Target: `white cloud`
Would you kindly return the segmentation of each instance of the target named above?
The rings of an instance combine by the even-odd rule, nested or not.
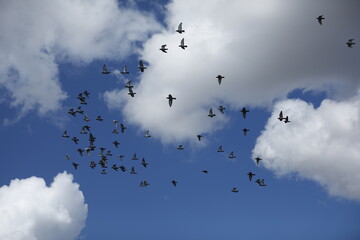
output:
[[[360,140],[359,136],[360,132],[360,91],[357,96],[345,101],[338,101],[324,100],[316,110],[312,105],[300,100],[288,100],[282,101],[276,104],[273,112],[264,130],[259,137],[253,150],[253,157],[261,156],[263,166],[273,171],[279,176],[295,174],[301,177],[315,181],[324,187],[328,191],[330,195],[341,196],[350,199],[360,200]],[[277,120],[278,114],[282,110],[284,114],[289,116],[291,122],[286,124]]]
[[[87,215],[88,208],[84,201],[84,197],[82,193],[79,189],[79,185],[73,182],[73,176],[65,172],[57,175],[50,187],[47,187],[44,179],[36,177],[32,177],[25,179],[18,179],[12,180],[9,186],[2,186],[0,189],[0,239],[7,240],[40,240],[75,239],[80,233],[84,226]]]
[[[360,21],[359,15],[353,6],[334,1],[328,6],[310,1],[295,2],[282,0],[255,1],[236,0],[226,1],[210,0],[205,3],[200,0],[174,0],[167,7],[166,23],[169,28],[151,37],[144,45],[141,58],[147,61],[148,68],[141,76],[140,84],[135,88],[136,98],[130,98],[125,91],[115,90],[107,94],[110,107],[116,107],[111,103],[121,100],[121,110],[128,121],[153,131],[154,137],[160,138],[163,142],[180,141],[187,139],[193,139],[196,134],[202,132],[211,132],[225,124],[226,119],[217,117],[211,119],[206,116],[209,108],[224,104],[229,109],[236,110],[246,105],[255,106],[269,106],[274,99],[284,98],[291,91],[297,88],[325,90],[334,97],[343,97],[353,94],[359,85],[358,77],[360,72],[354,63],[360,61],[355,49],[348,49],[345,44],[351,33],[356,33],[355,18]],[[177,98],[172,108],[167,107],[166,96],[170,93]],[[324,13],[326,20],[322,27],[317,23],[316,17]],[[174,31],[181,21],[186,32],[181,35]],[[184,36],[188,49],[182,50],[178,46]],[[167,44],[169,50],[166,54],[158,50],[162,44]],[[215,77],[219,74],[224,75],[223,83],[219,86]],[[352,20],[342,16],[352,16]]]
[[[56,110],[61,106],[61,102],[68,96],[62,89],[59,79],[58,63],[64,61],[75,63],[88,63],[96,59],[121,59],[137,51],[137,42],[146,40],[149,34],[158,30],[159,26],[152,15],[121,5],[115,0],[105,0],[101,1],[91,0],[57,0],[53,1],[39,0],[30,1],[22,0],[2,1],[0,5],[0,30],[2,34],[0,41],[0,86],[10,93],[11,100],[10,105],[21,109],[20,114],[24,114],[30,110],[37,109],[41,115],[49,111]]]

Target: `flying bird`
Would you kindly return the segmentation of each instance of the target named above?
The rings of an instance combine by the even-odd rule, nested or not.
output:
[[[198,138],[198,141],[201,141],[201,138],[204,136],[200,135],[195,136]]]
[[[67,130],[65,130],[62,136],[62,137],[67,138],[69,138],[69,135],[67,134]]]
[[[145,68],[141,59],[139,62],[139,68],[141,72],[145,72],[143,71],[147,68],[146,67]]]
[[[203,170],[202,172],[206,174],[208,174],[208,170]]]
[[[91,156],[90,155],[91,148],[86,148],[84,149],[87,155],[87,156]]]
[[[129,88],[129,91],[128,95],[131,95],[129,96],[134,97],[136,93],[131,89],[133,88]]]
[[[86,90],[82,93],[84,94],[86,98],[89,98],[90,93]]]
[[[116,166],[116,164],[113,164],[111,168],[115,170],[116,171],[118,171],[119,167]]]
[[[322,25],[322,20],[326,19],[322,16],[324,15],[321,15],[316,18],[317,19],[319,24]]]
[[[180,47],[184,50],[186,50],[184,49],[188,47],[188,46],[184,44],[184,37],[181,41],[180,45],[178,46]]]
[[[77,137],[73,137],[71,140],[75,142],[75,144],[78,144],[79,139]]]
[[[123,165],[119,167],[122,172],[125,172],[127,169],[126,170],[125,165],[124,167]]]
[[[104,63],[103,68],[102,74],[109,74],[110,73],[107,69],[106,65]]]
[[[141,181],[139,185],[141,187],[148,187],[146,186],[151,185],[145,180],[143,181]]]
[[[218,108],[219,111],[223,114],[224,114],[224,111],[226,108],[220,105]]]
[[[114,126],[117,127],[117,123],[118,125],[119,120],[113,120]]]
[[[216,77],[218,80],[218,84],[221,85],[222,79],[225,77],[220,75],[219,75]]]
[[[183,145],[180,145],[176,148],[179,150],[184,150],[184,149]]]
[[[77,151],[79,152],[80,156],[84,156],[83,155],[84,150],[80,148],[78,148]]]
[[[118,141],[114,141],[113,143],[116,148],[118,148],[118,147],[120,143]]]
[[[100,114],[99,116],[97,116],[96,120],[100,121],[104,121],[103,120],[101,116]]]
[[[72,115],[72,116],[76,116],[76,111],[75,113],[74,109],[69,109],[68,113]]]
[[[136,152],[133,156],[132,160],[138,160],[137,155],[136,157]]]
[[[119,133],[116,128],[112,131],[112,133],[117,134]]]
[[[354,41],[353,43],[354,39],[349,39],[347,43],[346,43],[349,48],[352,48],[352,45],[356,44]]]
[[[251,172],[248,172],[247,174],[249,178],[249,181],[252,181],[252,177],[256,175],[255,174]]]
[[[102,169],[101,174],[107,174],[105,169]]]
[[[137,173],[134,168],[133,166],[131,169],[130,175],[131,174],[137,174]]]
[[[164,51],[162,52],[167,53],[168,48],[166,48],[166,43],[164,46],[163,44],[159,50]]]
[[[261,179],[257,179],[255,182],[259,184],[259,186],[268,186],[264,183],[264,179],[259,180]]]
[[[79,106],[76,111],[77,113],[82,114],[85,112],[81,109],[81,106]]]
[[[231,159],[236,158],[236,157],[233,152],[231,152],[228,157],[229,158]]]
[[[286,116],[284,122],[285,123],[289,123],[290,122],[288,116]]]
[[[239,192],[237,188],[235,186],[231,191],[231,192],[238,193]]]
[[[121,74],[129,74],[128,70],[127,72],[127,67],[128,66],[124,65],[123,70],[122,69]]]
[[[126,83],[125,87],[131,89],[129,88],[133,88],[133,85],[131,85],[131,80],[130,80]]]
[[[89,120],[91,119],[89,119],[87,114],[85,114],[83,120],[87,122],[91,121]]]
[[[219,146],[218,150],[216,151],[219,152],[224,152],[222,146],[223,145]]]
[[[249,131],[251,131],[249,129],[245,128],[243,129],[242,130],[245,137],[247,133]]]
[[[152,136],[149,134],[149,130],[146,130],[146,134],[143,136],[146,138],[150,138]]]
[[[111,150],[108,150],[106,154],[104,155],[108,156],[112,156]]]
[[[284,112],[280,111],[278,119],[281,121],[284,119],[283,114],[283,113]]]
[[[123,161],[124,155],[119,155],[120,161]]]
[[[256,157],[255,159],[256,161],[257,166],[262,159],[260,157]]]
[[[182,23],[181,22],[178,26],[178,29],[175,31],[181,34],[186,31],[182,29]]]
[[[69,155],[67,153],[65,156],[67,160],[70,160],[71,159]]]
[[[78,163],[72,162],[72,164],[75,169],[76,171],[79,165]]]
[[[249,112],[249,110],[247,110],[244,106],[241,111],[244,119],[246,118],[247,112]]]
[[[127,129],[121,122],[120,126],[121,132],[124,133],[125,129]]]
[[[174,180],[172,180],[171,183],[176,187],[178,182]]]
[[[148,164],[145,160],[145,158],[142,158],[142,160],[141,164],[146,168]]]
[[[173,95],[169,94],[167,98],[168,99],[169,105],[171,108],[173,101],[174,100],[175,100],[177,99],[171,96]]]
[[[210,108],[208,116],[211,117],[217,116],[213,113],[212,108]]]
[[[90,166],[93,170],[96,166],[96,163],[93,161],[90,162]]]

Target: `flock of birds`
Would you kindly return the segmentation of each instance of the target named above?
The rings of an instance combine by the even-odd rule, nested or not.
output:
[[[108,167],[108,163],[109,157],[113,156],[112,152],[104,147],[99,147],[99,162],[91,161],[89,165],[93,170],[98,165],[100,165],[102,169],[100,173],[103,174],[107,174],[106,170]],[[76,151],[80,154],[81,158],[85,152],[88,157],[96,148],[95,144],[96,138],[91,132],[91,127],[88,125],[84,125],[81,129],[80,134],[89,134],[89,146],[83,149],[79,147]],[[77,110],[71,109],[67,112],[75,117],[79,114],[83,115],[83,121],[87,123],[90,121],[89,116],[79,106],[75,109]],[[124,133],[127,128],[124,124],[119,122],[119,120],[113,120],[114,128],[112,132],[114,134]],[[78,94],[77,98],[80,102],[81,105],[87,105],[87,100],[90,96],[90,94],[86,89],[84,92]],[[123,165],[118,166],[117,164],[114,164],[110,167],[115,171],[127,172],[127,168]],[[75,135],[71,138],[65,129],[62,137],[71,139],[76,145],[79,143],[79,139]],[[135,97],[135,93],[131,84],[129,80],[124,87],[128,89],[128,93],[131,97]],[[280,111],[278,120],[288,124],[290,121],[288,116],[284,116],[282,111]],[[173,103],[176,98],[169,94],[166,98],[170,107],[172,107]],[[262,187],[267,186],[264,179],[259,178],[255,182]],[[240,110],[244,119],[245,119],[249,110],[244,107]],[[141,187],[146,187],[150,185],[147,180],[142,180],[139,185]],[[142,73],[146,68],[141,59],[138,67]],[[349,39],[346,44],[350,48],[355,44],[354,39]],[[160,50],[166,54],[168,49],[166,43],[160,47]],[[180,23],[176,31],[180,34],[185,32],[182,27],[182,23]],[[179,47],[185,50],[187,46],[184,42],[184,38],[182,38]],[[143,157],[140,164],[147,169],[148,163]],[[111,74],[104,63],[102,74]],[[208,115],[210,118],[217,116],[210,107]],[[224,77],[225,76],[219,75],[216,77],[220,86]],[[250,182],[255,174],[255,173],[251,172],[246,173]],[[120,74],[129,74],[129,73],[125,64]],[[321,14],[317,19],[319,24],[322,25],[324,18]],[[218,109],[220,113],[224,114],[225,107],[219,105]],[[131,165],[130,174],[137,174],[135,167]],[[116,149],[119,147],[120,143],[116,140],[112,142],[112,143]],[[231,159],[237,158],[232,150],[228,156]],[[95,121],[103,122],[104,119],[99,114]],[[147,138],[151,137],[149,130],[146,130],[144,137]],[[80,164],[72,161],[73,168],[77,169]],[[262,159],[256,156],[255,161],[258,166]],[[219,146],[217,152],[221,153],[224,152],[223,146]],[[135,161],[139,160],[135,152],[131,160]],[[169,182],[176,187],[178,183],[175,179]],[[120,162],[123,162],[125,155],[118,155]],[[234,186],[231,191],[235,193],[240,191]],[[250,129],[245,128],[243,130],[244,137]],[[184,145],[180,145],[176,148],[179,150],[184,150]],[[203,136],[199,134],[196,136],[199,142]],[[71,159],[68,153],[65,156],[67,160]],[[203,170],[203,174],[208,174],[208,170]]]

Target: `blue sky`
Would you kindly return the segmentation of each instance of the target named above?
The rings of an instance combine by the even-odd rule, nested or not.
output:
[[[55,1],[51,4],[36,0],[32,4],[19,0],[0,4],[0,28],[6,37],[0,40],[0,128],[2,152],[0,175],[0,225],[7,226],[0,233],[1,239],[228,239],[303,239],[308,238],[357,240],[360,236],[360,137],[359,47],[348,48],[345,43],[352,37],[357,44],[360,5],[353,1],[307,1],[291,3],[282,0],[260,1],[230,1],[225,6],[219,1],[163,1],[141,1]],[[97,149],[88,156],[80,156],[76,149],[88,147],[88,135],[79,134],[83,125],[90,125]],[[105,174],[100,174],[102,167],[98,164],[94,170],[89,167],[90,161],[98,162],[100,146],[112,151]],[[92,121],[86,123],[80,113],[75,118],[66,112],[79,105]],[[115,119],[127,126],[124,134],[112,134]],[[76,95],[86,90],[91,93],[86,105],[80,105]],[[134,84],[135,98],[130,98],[124,86],[129,79]],[[287,124],[276,120],[281,109],[292,121]],[[79,144],[60,136],[65,132],[80,139]],[[124,165],[128,171],[123,172],[110,169],[113,164]],[[177,98],[170,109],[166,99],[168,93]],[[11,26],[3,24],[15,15],[21,16]],[[181,21],[185,30],[182,36],[174,31]],[[126,78],[119,73],[125,63],[130,73]],[[138,68],[140,58],[148,68],[141,74]],[[101,74],[104,62],[112,73],[108,75]],[[254,183],[257,178],[265,179],[266,188]],[[189,47],[185,51],[178,47],[182,38]],[[215,77],[219,74],[226,76],[219,87]],[[240,111],[244,106],[250,111],[244,120]],[[318,15],[325,15],[323,26],[315,20]],[[158,50],[163,43],[170,49],[166,54]],[[220,104],[226,107],[224,116],[216,109]],[[249,171],[257,174],[251,182],[246,175]],[[215,118],[207,117],[210,106],[214,110]],[[147,187],[138,187],[143,179],[151,184]],[[143,157],[149,164],[146,169],[140,164]],[[227,157],[232,150],[237,157],[233,160]],[[263,159],[258,166],[253,159],[258,156]],[[152,138],[143,138],[148,128]],[[112,143],[116,140],[121,143],[117,150]],[[128,173],[133,165],[138,175]],[[72,161],[80,164],[77,170],[72,167]],[[200,143],[196,138],[197,133],[204,136]],[[130,160],[135,152],[140,160]],[[242,128],[251,130],[243,137]],[[184,144],[184,150],[176,150],[179,144]],[[225,153],[216,152],[221,144]],[[104,122],[94,120],[100,114]],[[126,155],[121,163],[118,154]],[[178,182],[175,188],[171,183],[172,179]],[[239,193],[230,192],[235,186]],[[72,159],[66,160],[65,153]]]

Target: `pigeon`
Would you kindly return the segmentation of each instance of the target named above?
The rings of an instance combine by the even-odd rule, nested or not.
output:
[[[114,165],[113,163],[112,168],[113,169],[116,171],[118,171],[119,167],[117,167],[115,163]]]
[[[74,116],[76,116],[76,111],[75,113],[74,109],[69,109],[68,113]]]
[[[236,157],[233,152],[231,152],[228,157],[229,158],[231,159],[236,158]]]
[[[139,186],[142,187],[148,187],[146,186],[151,185],[145,180],[143,181],[141,181]]]
[[[133,166],[131,169],[130,175],[131,174],[137,174],[137,173],[134,168]]]
[[[77,167],[80,165],[78,163],[72,162],[73,167],[74,165],[75,170],[77,170]]]
[[[82,93],[84,94],[86,98],[89,98],[90,93],[86,90]]]
[[[146,67],[145,68],[141,59],[139,62],[139,68],[141,72],[145,72],[143,71],[147,68]]]
[[[317,19],[319,24],[322,25],[322,20],[326,19],[322,16],[324,15],[321,15],[316,18]]]
[[[127,67],[128,66],[124,65],[123,70],[122,69],[121,74],[129,74],[128,70],[127,72]]]
[[[223,114],[224,114],[224,111],[226,108],[220,105],[218,108],[219,111]]]
[[[284,112],[280,111],[278,119],[281,121],[284,119],[283,114],[283,113]]]
[[[262,159],[260,157],[256,157],[255,159],[256,161],[257,166]]]
[[[162,52],[167,53],[168,48],[166,48],[166,45],[162,45],[160,49],[158,50],[164,51]]]
[[[133,156],[132,160],[138,160],[137,155],[136,157],[136,152]]]
[[[255,174],[251,172],[248,172],[247,174],[249,177],[249,181],[251,181],[253,176],[255,176]]]
[[[100,149],[101,153],[99,154],[103,154],[104,150],[106,150],[106,148],[102,147],[100,147]]]
[[[124,133],[125,129],[127,129],[121,122],[120,126],[121,132]]]
[[[180,145],[176,148],[179,150],[184,150],[184,149],[183,145]]]
[[[83,155],[84,150],[80,148],[76,150],[79,152],[80,156],[84,156]]]
[[[129,96],[134,97],[136,93],[131,89],[133,88],[129,88],[129,91],[128,95],[131,95]]]
[[[86,99],[83,95],[83,93],[79,93],[77,99],[78,99],[82,102],[85,102],[86,100]]]
[[[195,136],[198,138],[198,141],[201,141],[201,138],[204,136],[200,135]]]
[[[79,106],[76,111],[77,113],[82,114],[85,112],[81,109],[81,106]]]
[[[171,96],[173,95],[169,94],[167,98],[168,99],[169,105],[171,108],[173,101],[174,100],[175,100],[177,99]]]
[[[83,120],[87,122],[91,121],[89,120],[91,119],[89,119],[87,114],[85,114]]]
[[[248,110],[247,110],[244,106],[241,111],[244,119],[246,118],[247,111],[248,112],[250,111]]]
[[[178,29],[175,31],[181,34],[186,31],[182,29],[182,23],[181,22],[178,26]]]
[[[104,63],[103,68],[102,74],[109,74],[110,72],[109,73],[106,66]]]
[[[202,172],[206,174],[208,174],[208,170],[203,170]]]
[[[116,128],[112,131],[112,133],[117,134],[119,133]]]
[[[127,170],[123,165],[119,167],[122,172],[125,172]]]
[[[218,84],[221,85],[222,79],[225,77],[220,75],[219,75],[216,77],[218,80]]]
[[[217,116],[213,113],[212,108],[210,108],[208,116],[211,117]]]
[[[224,152],[222,148],[222,146],[222,145],[218,147],[220,148],[218,148],[217,152]]]
[[[255,182],[259,184],[259,186],[268,186],[264,183],[264,179],[259,180],[261,179],[257,179]]]
[[[133,88],[133,85],[131,85],[131,80],[130,80],[126,83],[125,87],[131,89],[129,88]]]
[[[78,144],[79,139],[76,137],[74,137],[70,140],[74,141],[75,144]]]
[[[83,127],[80,133],[81,134],[87,134],[87,133]]]
[[[237,188],[235,186],[231,191],[231,192],[238,193],[239,192]]]
[[[146,138],[150,138],[152,136],[149,134],[149,130],[146,130],[146,134],[143,136]]]
[[[89,140],[90,142],[94,142],[96,139],[97,138],[93,136],[91,132],[89,135]]]
[[[70,160],[71,159],[69,155],[67,153],[65,156],[67,160]]]
[[[186,50],[184,49],[188,47],[188,46],[184,44],[184,37],[181,41],[180,45],[178,46],[180,47],[184,50]]]
[[[85,148],[85,151],[88,157],[90,154],[91,148]]]
[[[106,154],[104,155],[108,156],[112,156],[111,150],[108,150]]]
[[[349,48],[352,48],[352,45],[356,44],[354,41],[353,43],[354,39],[349,39],[347,43],[346,43]]]
[[[107,174],[105,169],[102,169],[101,174]]]
[[[247,133],[249,131],[251,131],[249,129],[245,128],[243,129],[242,130],[245,137]]]
[[[178,182],[174,180],[172,180],[171,183],[176,187]]]
[[[96,120],[100,121],[104,121],[103,120],[101,116],[100,114],[99,116],[97,116]]]
[[[62,137],[67,138],[69,138],[69,135],[67,134],[67,130],[65,130],[62,136]]]
[[[119,121],[120,120],[113,120],[113,122],[115,126],[115,128],[116,128]]]
[[[113,144],[114,144],[117,149],[120,143],[118,141],[114,141]]]
[[[87,105],[87,102],[85,100],[81,100],[80,104]]]
[[[284,122],[285,123],[289,123],[290,122],[288,116],[286,116]]]
[[[93,161],[90,162],[90,166],[93,170],[96,166],[96,163]]]
[[[119,155],[120,161],[123,161],[124,155]]]
[[[142,158],[142,160],[141,164],[146,168],[148,164],[145,160],[145,158]]]

